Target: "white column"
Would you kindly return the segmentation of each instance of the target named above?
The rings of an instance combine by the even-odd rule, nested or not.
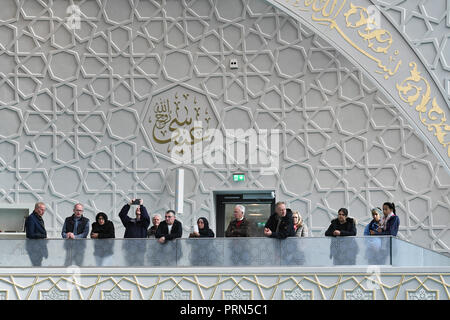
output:
[[[178,168],[176,172],[176,176],[175,195],[175,208],[176,214],[184,213],[183,212],[184,204],[184,169],[182,168]]]

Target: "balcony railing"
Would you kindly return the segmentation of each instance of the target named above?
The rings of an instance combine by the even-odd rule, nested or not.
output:
[[[0,267],[64,267],[76,265],[80,267],[195,267],[199,266],[218,267],[248,266],[253,267],[288,266],[321,267],[344,265],[417,266],[450,266],[450,258],[446,256],[393,237],[338,237],[290,238],[282,240],[266,238],[224,238],[178,239],[161,244],[156,239],[80,239],[72,240],[58,239],[36,240],[0,240]]]

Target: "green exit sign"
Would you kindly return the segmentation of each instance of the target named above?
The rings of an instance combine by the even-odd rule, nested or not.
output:
[[[233,174],[233,181],[237,182],[238,181],[245,181],[245,174]]]

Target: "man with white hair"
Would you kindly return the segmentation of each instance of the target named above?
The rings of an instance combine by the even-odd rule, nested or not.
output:
[[[26,236],[26,250],[30,258],[31,262],[33,266],[42,266],[42,262],[43,258],[48,258],[47,240],[46,242],[47,234],[43,218],[46,208],[45,204],[42,202],[37,202],[35,205],[34,211],[28,216],[25,222]],[[41,239],[38,241],[34,240],[36,239]]]
[[[230,222],[226,231],[225,234],[226,237],[248,237],[249,235],[249,224],[248,220],[244,217],[245,213],[245,207],[242,205],[236,205],[233,212],[235,219],[231,221]]]
[[[42,202],[36,202],[34,211],[27,217],[25,222],[26,236],[29,239],[43,239],[47,238],[47,234],[43,218],[42,218],[45,212],[46,208],[45,204]]]
[[[149,228],[147,232],[147,237],[150,238],[155,238],[156,231],[160,223],[162,218],[160,214],[153,214],[152,217],[152,223],[153,223],[152,227]]]

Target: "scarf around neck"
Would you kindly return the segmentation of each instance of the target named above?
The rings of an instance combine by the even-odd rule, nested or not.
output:
[[[383,230],[386,230],[387,223],[391,217],[393,217],[395,214],[392,212],[386,217],[383,216],[383,217],[381,221],[381,226]]]

